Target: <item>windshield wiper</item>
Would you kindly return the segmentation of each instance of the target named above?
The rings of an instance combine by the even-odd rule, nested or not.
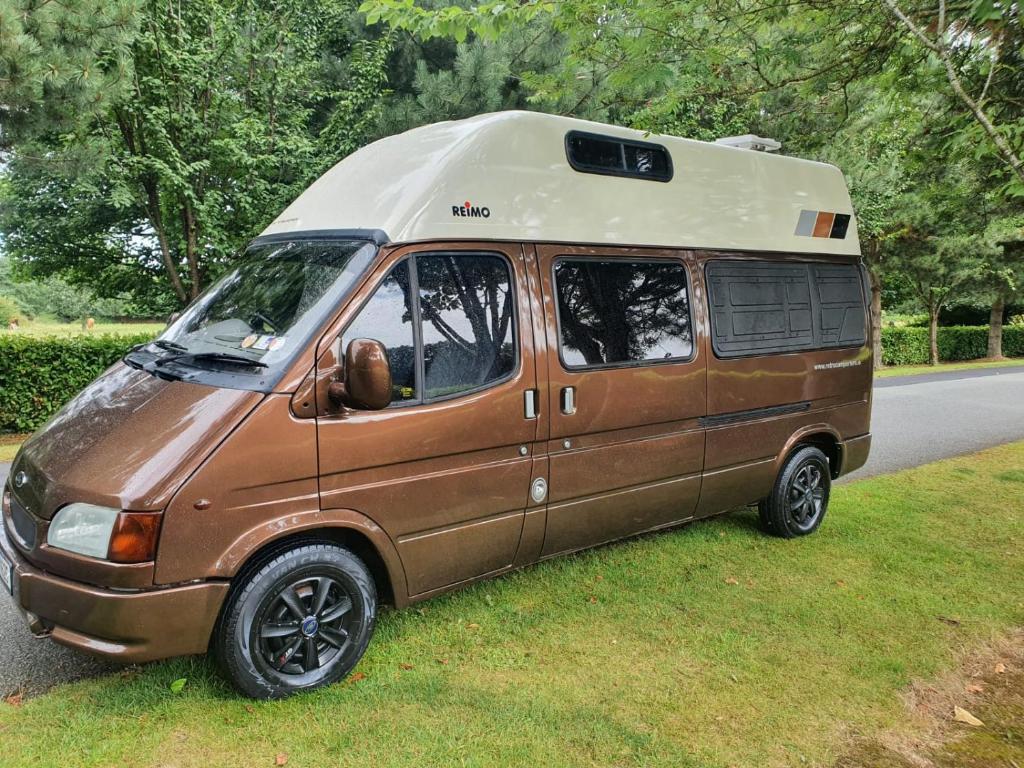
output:
[[[188,347],[172,341],[159,339],[147,343],[165,350],[184,353],[188,352]]]
[[[183,353],[159,358],[151,364],[155,367],[159,367],[169,363],[184,360],[211,360],[238,365],[261,368],[267,368],[268,364],[243,356],[225,352],[185,352]]]

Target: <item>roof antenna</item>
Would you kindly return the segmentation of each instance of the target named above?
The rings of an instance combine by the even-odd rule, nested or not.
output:
[[[716,139],[715,143],[738,148],[764,152],[776,152],[780,150],[782,146],[781,142],[770,138],[763,138],[752,134],[726,137]]]

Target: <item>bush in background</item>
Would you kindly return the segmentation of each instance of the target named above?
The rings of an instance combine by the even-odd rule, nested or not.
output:
[[[4,329],[12,319],[21,319],[22,313],[19,304],[12,298],[0,295],[0,324]]]
[[[910,327],[884,327],[881,331],[884,365],[895,365],[927,364],[929,360],[929,343],[928,328]],[[987,352],[988,326],[955,326],[938,328],[938,348],[940,360],[950,362],[984,358]],[[1008,357],[1024,357],[1024,326],[1004,326],[1003,333],[1003,354]]]
[[[49,337],[41,338],[2,333],[0,337],[0,431],[29,432],[39,427],[55,412],[103,371],[123,356],[131,346],[150,340],[151,335],[120,336],[78,336],[66,338]]]

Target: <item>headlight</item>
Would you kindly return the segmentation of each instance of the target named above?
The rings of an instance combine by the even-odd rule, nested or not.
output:
[[[47,533],[47,543],[51,546],[97,558],[106,558],[114,525],[121,510],[84,503],[72,503],[60,509],[53,518]]]
[[[72,503],[58,510],[49,527],[46,541],[50,546],[117,563],[143,563],[154,559],[162,515],[158,512],[128,512],[106,507],[83,503]]]

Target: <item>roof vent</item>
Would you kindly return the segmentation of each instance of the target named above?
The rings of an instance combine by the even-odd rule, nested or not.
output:
[[[764,138],[751,134],[727,137],[716,139],[715,143],[738,148],[766,152],[775,152],[781,149],[782,144],[778,141],[770,138]]]

